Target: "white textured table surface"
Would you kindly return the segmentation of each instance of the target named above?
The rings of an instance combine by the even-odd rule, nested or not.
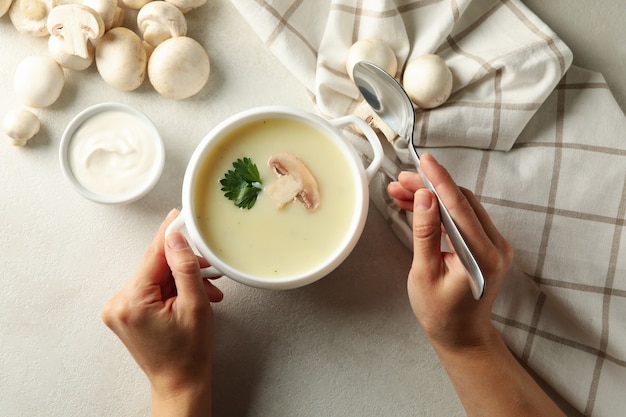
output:
[[[85,72],[67,74],[67,84],[58,103],[41,112],[42,130],[26,148],[14,148],[0,140],[0,335],[0,416],[140,416],[148,414],[148,383],[118,340],[101,324],[99,313],[102,305],[132,273],[161,220],[172,207],[180,206],[181,184],[186,164],[197,143],[214,125],[235,112],[255,106],[278,104],[313,110],[302,88],[265,48],[227,0],[214,0],[189,15],[189,35],[205,45],[212,62],[210,81],[198,96],[178,103],[158,96],[147,82],[136,92],[120,93],[105,85],[93,67]],[[216,307],[218,326],[214,379],[215,416],[280,416],[419,415],[448,416],[464,414],[452,388],[411,313],[405,294],[405,278],[411,258],[372,206],[363,237],[351,257],[332,274],[312,286],[285,292],[259,291],[224,279],[219,282],[227,297]],[[119,207],[102,206],[83,199],[69,187],[59,168],[57,152],[63,128],[79,110],[103,101],[118,101],[138,107],[155,122],[165,140],[167,160],[163,176],[153,191],[137,203]],[[604,73],[623,110],[626,106],[626,84],[620,67],[626,60],[626,33],[624,7],[621,0],[601,0],[588,7],[586,0],[548,2],[529,0],[525,3],[558,32],[574,52],[574,64]],[[17,34],[6,15],[0,19],[0,117],[18,105],[12,87],[14,68],[23,57],[47,53],[46,41]]]

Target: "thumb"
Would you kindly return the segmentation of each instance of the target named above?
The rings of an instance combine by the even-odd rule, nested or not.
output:
[[[167,236],[165,244],[165,256],[168,264],[172,272],[178,295],[180,300],[201,301],[206,298],[203,281],[201,275],[199,262],[197,257],[180,231],[174,231]]]
[[[434,278],[439,276],[441,265],[441,223],[436,197],[431,191],[422,188],[416,191],[414,195],[413,208],[413,241],[414,245],[413,270],[420,276],[425,276]]]

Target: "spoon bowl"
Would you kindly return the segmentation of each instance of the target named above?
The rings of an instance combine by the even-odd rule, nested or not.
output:
[[[450,214],[431,182],[422,171],[414,140],[415,110],[409,96],[399,82],[384,70],[372,63],[362,61],[355,64],[353,71],[353,78],[356,85],[365,100],[379,117],[393,130],[401,137],[407,139],[409,144],[408,148],[418,172],[425,187],[434,193],[438,200],[442,222],[454,249],[468,273],[469,282],[473,297],[477,300],[483,297],[485,286],[485,281],[479,266]]]

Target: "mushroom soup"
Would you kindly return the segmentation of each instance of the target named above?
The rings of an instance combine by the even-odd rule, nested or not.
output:
[[[324,263],[342,247],[349,234],[355,211],[358,180],[347,155],[321,130],[303,122],[284,118],[270,118],[247,123],[224,136],[208,154],[202,164],[194,186],[194,214],[203,239],[217,257],[241,272],[264,278],[282,278],[306,273]],[[304,163],[317,182],[319,193],[319,205],[312,211],[296,200],[279,207],[265,190],[277,180],[277,173],[268,164],[269,158],[282,153],[291,154]],[[232,170],[234,161],[248,157],[258,167],[263,189],[251,209],[239,208],[225,196],[220,183],[226,172]]]

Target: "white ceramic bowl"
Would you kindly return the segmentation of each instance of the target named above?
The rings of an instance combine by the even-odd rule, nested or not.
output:
[[[313,114],[287,107],[262,107],[245,111],[235,115],[222,122],[207,134],[194,151],[186,170],[182,192],[182,211],[168,228],[166,234],[185,227],[191,240],[200,254],[210,262],[212,266],[203,270],[203,276],[207,277],[224,275],[239,282],[253,287],[284,290],[304,286],[324,277],[342,263],[351,252],[359,239],[365,224],[369,205],[369,191],[368,184],[381,165],[384,155],[382,146],[376,134],[363,120],[355,116],[348,116],[333,120],[327,121]],[[195,210],[194,192],[203,163],[211,152],[228,134],[245,125],[257,121],[275,118],[293,120],[313,127],[332,140],[333,144],[343,155],[356,185],[354,206],[349,225],[331,254],[314,266],[288,276],[278,277],[263,277],[250,273],[243,272],[222,259],[204,240],[200,231]],[[356,152],[341,134],[338,128],[354,124],[362,131],[373,148],[374,156],[369,166],[365,167]],[[272,246],[272,236],[268,236],[267,245]],[[332,166],[324,167],[333,170]]]
[[[95,202],[106,204],[125,204],[138,200],[147,194],[157,183],[161,175],[165,161],[165,149],[160,135],[155,125],[145,114],[134,108],[120,103],[108,102],[92,106],[82,111],[72,119],[66,128],[62,136],[59,152],[60,165],[65,176],[76,191],[84,197]],[[134,180],[135,171],[129,171],[129,177],[119,177],[117,170],[106,175],[101,175],[100,179],[105,186],[109,182],[116,181],[116,185],[129,185],[120,191],[112,192],[101,192],[102,188],[95,188],[80,178],[79,172],[74,165],[72,141],[83,126],[95,117],[113,113],[125,115],[124,122],[132,122],[145,136],[144,148],[138,157],[145,168],[139,180]],[[126,124],[121,122],[99,127],[98,133],[111,133],[119,136],[128,135],[130,123]],[[101,146],[94,152],[106,152],[113,147],[121,148],[125,153],[129,146],[133,146],[134,142],[120,144]],[[149,147],[149,153],[142,152]],[[137,137],[131,137],[131,142]]]

